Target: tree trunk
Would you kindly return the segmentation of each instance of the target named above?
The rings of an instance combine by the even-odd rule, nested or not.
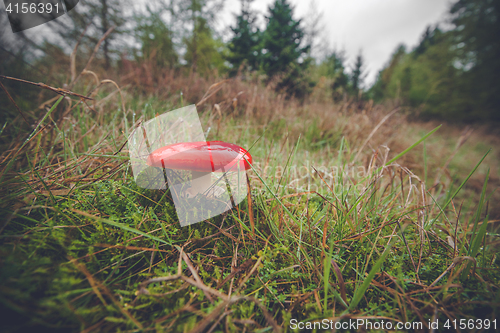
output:
[[[102,2],[101,18],[102,28],[102,34],[104,35],[107,31],[109,29],[108,14],[108,9],[107,0],[101,0]],[[105,69],[109,69],[110,65],[109,48],[109,41],[107,37],[105,40],[104,38],[104,46],[103,46],[105,61]]]
[[[198,0],[192,0],[192,10],[193,30],[193,46],[192,63],[192,67],[193,71],[196,71],[197,63],[197,27],[198,29],[197,24],[196,12],[198,8],[196,1]]]

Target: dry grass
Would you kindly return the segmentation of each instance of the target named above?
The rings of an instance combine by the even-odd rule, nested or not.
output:
[[[484,208],[481,203],[482,187],[489,167],[491,173],[486,194],[498,186],[499,137],[483,133],[479,126],[471,134],[458,126],[446,125],[426,140],[426,150],[421,143],[394,163],[386,163],[438,125],[411,121],[404,109],[347,99],[334,105],[324,91],[316,91],[308,101],[288,99],[274,91],[273,84],[264,85],[258,76],[246,75],[230,80],[156,68],[123,60],[121,75],[111,80],[89,67],[69,83],[74,91],[93,99],[90,103],[66,97],[55,108],[53,98],[36,110],[25,110],[29,119],[37,119],[35,130],[26,128],[21,117],[6,127],[1,135],[3,150],[0,160],[1,205],[4,221],[0,228],[3,275],[0,301],[13,319],[7,323],[13,331],[27,321],[31,330],[49,326],[49,318],[59,330],[112,332],[117,330],[240,331],[286,327],[290,318],[307,319],[389,318],[395,321],[463,318],[468,310],[471,318],[493,317],[498,306],[498,273],[496,231],[499,193],[494,193]],[[132,180],[124,147],[128,134],[137,123],[185,104],[196,104],[208,138],[235,142],[252,149],[256,170],[249,172],[252,195],[236,209],[209,221],[179,230],[168,192],[140,191]],[[439,209],[485,153],[489,145],[495,148],[442,215]],[[327,178],[332,167],[368,169],[362,176],[350,173],[337,178]],[[40,313],[33,322],[25,319],[34,307]],[[304,169],[298,177],[292,173],[292,167]],[[488,236],[479,232],[488,225]]]

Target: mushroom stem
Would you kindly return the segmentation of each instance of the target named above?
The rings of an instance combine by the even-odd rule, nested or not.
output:
[[[192,171],[191,190],[191,194],[195,195],[199,193],[205,194],[207,191],[211,186],[212,184],[211,177],[211,172],[204,172]]]

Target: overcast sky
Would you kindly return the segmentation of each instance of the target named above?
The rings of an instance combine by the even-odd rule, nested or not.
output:
[[[387,63],[391,54],[400,43],[404,43],[408,47],[415,47],[427,25],[434,24],[444,20],[452,0],[315,0],[319,12],[323,13],[324,35],[330,46],[346,50],[348,64],[352,64],[356,55],[361,48],[366,61],[366,68],[368,72],[367,85],[373,83],[379,70]],[[226,0],[224,13],[220,18],[219,24],[230,25],[235,25],[234,13],[240,13],[240,0]],[[311,0],[289,0],[295,7],[295,18],[304,18],[309,11]],[[255,0],[251,7],[261,13],[268,13],[267,8],[275,0]]]
[[[348,67],[352,65],[357,54],[361,50],[365,59],[368,75],[365,81],[365,87],[370,86],[374,81],[379,71],[388,61],[390,56],[399,44],[403,43],[410,48],[416,46],[427,25],[433,25],[446,19],[450,4],[457,0],[314,0],[318,11],[323,14],[322,23],[324,27],[322,34],[330,47],[346,51]],[[235,25],[235,14],[239,14],[241,9],[240,0],[226,0],[224,9],[218,17],[218,30],[223,33],[223,37],[226,41],[232,36],[228,26]],[[276,0],[255,0],[251,8],[259,13],[259,23],[262,29],[266,27],[263,15],[268,13],[268,7]],[[310,11],[311,0],[289,0],[295,7],[294,14],[295,18],[305,18]],[[28,34],[38,34],[47,27],[41,26],[34,29],[27,30]],[[140,4],[152,0],[140,0]]]

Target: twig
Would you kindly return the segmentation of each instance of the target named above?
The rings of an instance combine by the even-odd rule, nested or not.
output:
[[[2,75],[0,75],[0,78],[2,78],[20,82],[29,84],[34,85],[43,89],[46,89],[54,92],[57,94],[64,96],[69,95],[78,97],[82,99],[92,100],[92,98],[87,97],[80,94],[78,94],[66,89],[52,87],[43,83],[37,83],[21,79],[11,77]]]
[[[189,332],[192,333],[199,333],[203,332],[208,325],[218,317],[219,317],[220,313],[223,312],[225,307],[231,303],[230,301],[226,301],[222,302],[207,316],[194,328]],[[213,325],[217,325],[218,321],[217,322]]]
[[[127,250],[137,250],[144,251],[159,252],[163,252],[167,253],[170,252],[170,251],[153,248],[142,247],[132,246],[112,245],[108,244],[99,244],[92,245],[96,247],[109,248],[115,248]]]
[[[139,285],[139,294],[143,294],[150,295],[149,291],[144,287],[151,283],[165,281],[170,281],[180,279],[198,288],[222,299],[224,301],[217,306],[215,310],[202,321],[197,328],[195,328],[194,332],[201,332],[211,322],[216,318],[225,307],[241,300],[245,300],[253,302],[260,308],[269,325],[273,327],[274,332],[281,332],[280,328],[272,316],[260,302],[259,300],[253,297],[234,295],[236,296],[229,296],[203,284],[202,282],[198,282],[190,278],[180,275],[181,271],[179,268],[178,274],[150,279],[143,282]],[[182,252],[179,259],[179,266],[181,260]]]
[[[469,256],[463,256],[461,257],[456,257],[450,265],[435,281],[430,284],[428,288],[432,287],[454,267],[459,264],[460,264],[466,260],[472,261],[476,266],[476,260],[473,258]],[[464,265],[455,275],[455,276],[459,274],[465,267]],[[448,282],[451,283],[451,281]]]
[[[245,270],[249,267],[253,260],[251,259],[247,259],[244,263],[234,269],[223,281],[219,282],[216,288],[217,289],[221,288],[225,283],[231,279],[237,274],[243,271],[247,271]]]
[[[183,259],[186,263],[194,278],[198,283],[202,283],[202,281],[197,272],[186,253],[182,251],[181,254],[181,255]],[[210,294],[204,291],[205,296],[206,296],[211,303],[214,303],[214,301]]]
[[[257,261],[254,265],[250,271],[244,278],[240,285],[236,290],[238,293],[243,286],[257,269],[261,263],[263,258],[264,257],[260,256]]]
[[[233,312],[231,311],[225,311],[211,327],[207,332],[208,333],[212,333],[217,326],[224,317],[229,314]]]

